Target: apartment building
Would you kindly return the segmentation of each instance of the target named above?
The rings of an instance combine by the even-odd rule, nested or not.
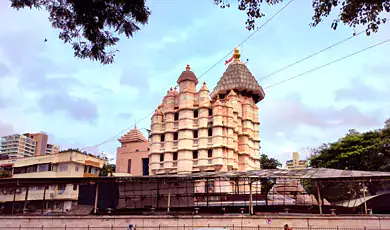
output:
[[[1,138],[0,152],[1,155],[7,155],[11,158],[29,157],[34,156],[50,154],[54,154],[59,152],[59,146],[48,143],[48,135],[43,132],[39,133],[34,133],[16,134],[5,136]]]
[[[66,151],[52,155],[45,155],[4,160],[0,160],[0,171],[5,171],[9,172],[9,176],[13,178],[47,178],[70,177],[97,177],[103,165],[107,163],[107,160],[99,158],[90,154],[85,154],[75,151]],[[39,209],[40,211],[43,204],[46,212],[65,212],[71,210],[72,206],[77,204],[79,188],[77,184],[68,184],[66,185],[32,186],[25,188],[12,188],[0,190],[0,203],[6,204],[15,201],[17,206],[16,209],[23,209],[26,199],[28,204],[26,208],[32,211]]]
[[[227,68],[211,94],[205,82],[198,91],[197,89],[198,79],[189,66],[182,72],[177,81],[180,90],[171,88],[158,107],[152,117],[150,139],[149,170],[151,175],[171,173],[181,174],[208,171],[235,171],[256,170],[260,169],[259,151],[260,147],[258,111],[257,103],[263,99],[265,95],[263,90],[244,63],[240,61],[240,54],[237,48],[233,55],[233,61]]]
[[[286,167],[290,170],[295,170],[304,169],[308,167],[307,165],[307,161],[305,160],[300,160],[300,157],[298,152],[293,152],[293,159],[291,160],[286,161]]]

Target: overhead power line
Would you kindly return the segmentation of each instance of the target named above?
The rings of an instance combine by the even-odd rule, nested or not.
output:
[[[353,38],[365,33],[365,30],[358,33],[344,39],[325,48],[310,55],[295,62],[284,67],[273,72],[258,79],[259,80],[263,80],[268,78],[276,74],[293,66],[304,61],[313,57],[323,52],[341,44]]]
[[[82,151],[89,150],[98,147],[111,141],[114,140],[123,133],[130,129],[140,122],[147,118],[155,112],[153,110],[151,113],[137,121],[132,125],[121,131],[121,132],[109,139],[93,146],[83,148]],[[252,33],[248,36],[240,43],[237,45],[240,46],[246,42],[259,31],[273,19],[279,14],[288,6],[295,0],[291,0],[273,15],[259,27]],[[208,69],[198,77],[198,80],[208,73],[210,71],[220,63],[226,59],[233,51],[234,53],[234,49],[231,49],[227,54]]]
[[[355,52],[343,57],[327,63],[309,70],[302,73],[289,78],[271,85],[264,88],[264,89],[268,89],[276,86],[294,79],[307,74],[325,67],[330,65],[348,58],[363,52],[378,46],[386,43],[390,41],[390,39],[388,39],[381,42],[375,44],[371,46],[365,48],[361,50]]]

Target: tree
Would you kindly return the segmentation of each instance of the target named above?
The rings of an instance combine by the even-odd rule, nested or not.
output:
[[[113,176],[114,171],[115,173],[116,165],[114,164],[104,164],[99,174],[99,176]]]
[[[118,35],[124,33],[127,38],[131,37],[136,32],[140,30],[139,25],[146,25],[151,13],[144,0],[9,0],[12,2],[11,6],[16,9],[20,9],[25,7],[41,9],[43,8],[49,12],[49,20],[54,28],[59,29],[59,38],[65,42],[71,44],[74,51],[74,55],[79,58],[99,61],[103,64],[109,64],[113,63],[115,54],[118,50],[113,49],[119,40]],[[390,12],[390,0],[313,0],[314,15],[310,26],[315,27],[337,7],[340,7],[338,16],[332,23],[331,28],[336,29],[340,22],[352,27],[363,25],[367,26],[366,33],[377,32],[381,23],[386,23],[385,12]],[[249,31],[255,29],[256,24],[256,20],[264,16],[260,8],[263,3],[270,5],[281,3],[284,0],[238,0],[238,9],[246,12],[248,18],[246,22],[246,27]],[[222,8],[231,7],[230,2],[235,0],[212,0],[214,3]]]
[[[273,158],[269,158],[266,154],[261,154],[260,159],[260,163],[261,169],[277,169],[277,168],[282,166],[282,165],[278,160]],[[265,197],[266,205],[268,205],[268,196],[269,192],[275,184],[276,182],[276,178],[262,178],[260,179],[261,185],[261,194]]]
[[[127,39],[140,29],[138,25],[147,24],[150,13],[149,9],[145,4],[145,0],[11,0],[11,6],[16,9],[20,9],[25,7],[41,9],[44,8],[49,12],[49,20],[54,28],[59,29],[59,38],[72,46],[76,57],[83,59],[88,58],[94,60],[99,61],[103,64],[109,64],[113,62],[116,50],[107,50],[111,47],[115,46],[119,40],[118,35],[124,33]]]
[[[0,169],[0,178],[4,178],[12,176],[11,175],[11,173],[10,172],[6,170]]]
[[[282,165],[278,160],[273,158],[269,158],[266,154],[261,154],[260,157],[260,163],[261,169],[275,169],[282,166]]]
[[[342,23],[354,28],[360,25],[367,26],[366,32],[368,36],[372,32],[377,32],[380,25],[386,23],[386,16],[383,12],[390,13],[390,0],[313,0],[312,5],[314,9],[314,13],[310,27],[316,27],[324,18],[328,17],[335,8],[339,8],[338,14],[331,25],[332,29],[336,30],[339,24]],[[283,0],[238,0],[238,9],[246,12],[248,18],[246,22],[246,26],[249,31],[255,29],[255,24],[256,20],[264,16],[261,10],[261,5],[265,3],[269,5],[274,5],[283,2]],[[233,0],[214,0],[214,2],[222,8],[231,7],[230,2]]]
[[[382,129],[368,131],[361,134],[352,128],[346,135],[335,142],[321,145],[310,158],[310,166],[314,168],[329,168],[347,170],[374,171],[390,171],[390,128],[387,124],[388,119]],[[321,184],[321,193],[327,200],[332,201],[355,198],[360,195],[360,190],[364,185],[353,182],[344,183],[338,182],[336,183],[326,182]],[[373,181],[368,181],[364,183],[371,195],[375,195],[380,187],[380,183]],[[316,194],[316,188],[313,181],[309,180],[301,181],[302,184],[309,193]]]

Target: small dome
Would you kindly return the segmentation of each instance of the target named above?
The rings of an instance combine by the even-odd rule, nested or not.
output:
[[[179,84],[183,81],[192,81],[196,83],[194,84],[198,84],[198,80],[195,74],[190,70],[190,67],[187,63],[186,70],[182,72],[177,81],[177,84]]]
[[[218,94],[216,100],[213,105],[214,106],[221,106],[222,104],[220,100]]]
[[[207,86],[206,87],[206,82],[203,82],[203,84],[199,91],[202,92],[200,91],[205,91],[209,92],[209,90]]]

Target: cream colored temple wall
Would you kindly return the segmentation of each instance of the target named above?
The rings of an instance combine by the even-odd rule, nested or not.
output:
[[[172,173],[187,173],[207,171],[235,171],[256,170],[260,169],[260,160],[259,156],[260,146],[258,112],[257,102],[251,95],[247,96],[234,88],[238,84],[232,84],[231,87],[222,91],[218,89],[213,92],[216,96],[210,98],[210,92],[205,82],[197,92],[196,88],[198,81],[195,75],[187,64],[186,70],[182,72],[178,80],[179,89],[170,89],[165,96],[152,117],[150,139],[151,144],[149,157],[150,175]],[[242,62],[237,59],[227,68],[228,73],[230,68],[246,68],[245,76],[256,85],[258,91],[262,92],[261,88]],[[224,98],[219,98],[218,93],[225,94]],[[226,78],[224,74],[220,81]]]

